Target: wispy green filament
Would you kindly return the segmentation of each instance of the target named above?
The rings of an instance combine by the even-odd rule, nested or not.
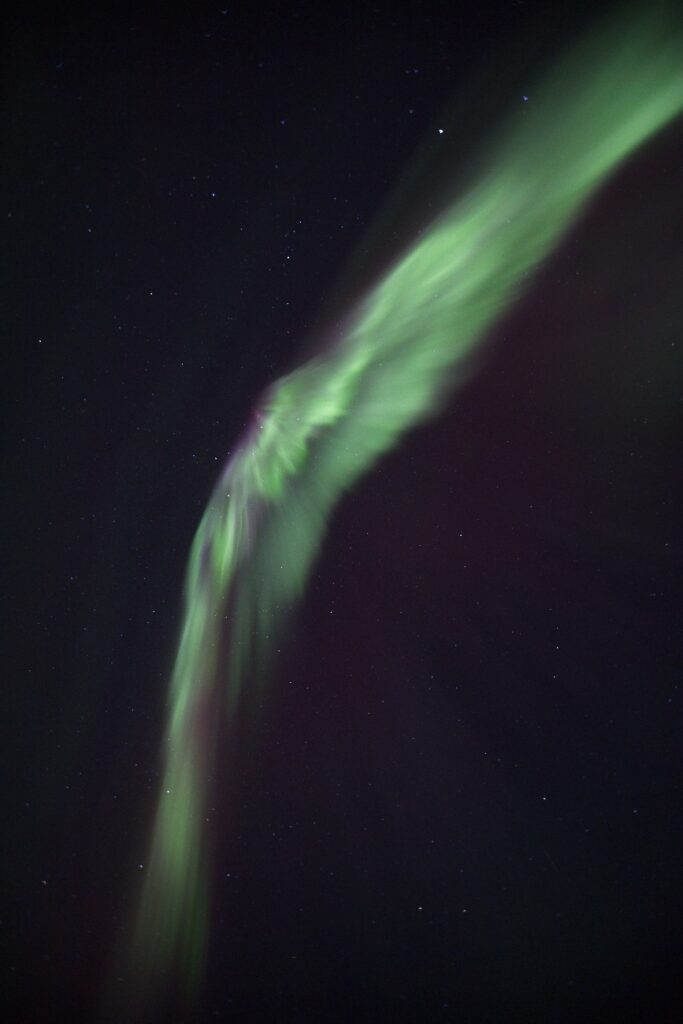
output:
[[[221,475],[192,544],[184,592],[185,612],[170,689],[161,785],[134,945],[135,957],[144,971],[162,976],[178,967],[192,987],[201,976],[207,936],[208,872],[205,829],[207,789],[222,728],[248,694],[256,663],[269,654],[283,616],[301,593],[335,502],[407,429],[436,412],[462,378],[490,328],[530,280],[530,275],[581,213],[588,199],[629,154],[683,109],[683,50],[680,33],[660,14],[630,12],[604,25],[562,60],[519,108],[482,162],[479,176],[426,230],[350,312],[346,328],[334,345],[273,385],[263,399],[256,421]]]

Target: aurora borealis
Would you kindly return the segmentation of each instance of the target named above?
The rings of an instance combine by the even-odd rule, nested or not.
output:
[[[679,881],[683,766],[680,646],[683,257],[683,25],[679,4],[548,2],[336,6],[296,3],[176,8],[9,13],[4,47],[6,431],[6,658],[4,676],[3,1004],[10,1019],[34,1023],[384,1022],[678,1021],[683,891]]]
[[[201,979],[208,922],[208,859],[202,825],[207,808],[206,783],[212,772],[216,744],[231,741],[225,726],[238,720],[240,701],[248,702],[257,667],[276,645],[286,613],[303,589],[334,504],[409,427],[437,411],[467,372],[467,359],[485,339],[487,330],[526,285],[530,274],[580,214],[586,201],[623,160],[683,109],[682,39],[657,17],[620,17],[598,29],[559,62],[535,91],[535,103],[513,117],[471,183],[365,295],[330,348],[274,384],[261,401],[252,426],[224,470],[194,539],[185,586],[185,612],[171,685],[160,794],[134,952],[135,961],[154,971],[180,970],[191,989]]]

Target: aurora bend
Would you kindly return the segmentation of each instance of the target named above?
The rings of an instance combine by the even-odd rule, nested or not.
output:
[[[161,781],[130,954],[141,991],[152,990],[174,971],[190,993],[201,985],[209,922],[210,852],[204,832],[208,780],[220,747],[261,678],[285,618],[301,594],[335,504],[409,428],[436,414],[472,370],[472,358],[485,344],[489,330],[533,282],[533,272],[576,223],[589,200],[626,159],[683,109],[683,45],[677,26],[658,13],[629,10],[603,23],[551,68],[479,158],[477,172],[407,250],[371,285],[349,314],[334,341],[298,369],[275,382],[262,397],[252,424],[221,473],[192,544],[184,587],[184,613],[170,685],[161,754]]]

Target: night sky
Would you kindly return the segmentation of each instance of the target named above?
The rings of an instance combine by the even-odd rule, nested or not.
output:
[[[683,138],[679,121],[627,161],[494,331],[478,371],[440,417],[410,434],[340,505],[253,718],[217,769],[211,936],[206,985],[195,1007],[163,1006],[160,1021],[678,1021],[681,942],[682,726],[680,656]],[[119,984],[115,957],[135,904],[157,788],[167,685],[179,622],[185,559],[203,508],[263,389],[325,340],[327,327],[435,213],[441,188],[466,172],[468,156],[533,89],[536,71],[575,37],[592,5],[573,5],[549,19],[542,3],[377,4],[329,8],[316,4],[194,6],[182,16],[160,10],[14,15],[4,41],[4,305],[6,612],[0,996],[17,1022],[98,1021],[106,987]],[[455,99],[454,131],[438,133],[440,113]]]

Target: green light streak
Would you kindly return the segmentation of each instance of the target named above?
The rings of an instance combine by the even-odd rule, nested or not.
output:
[[[604,25],[564,58],[521,106],[485,158],[476,179],[367,293],[333,346],[272,386],[263,400],[258,419],[227,466],[211,498],[192,545],[184,592],[185,612],[170,689],[168,719],[163,746],[163,773],[133,948],[141,977],[161,979],[178,970],[190,990],[200,985],[208,927],[208,852],[204,836],[207,785],[213,768],[219,721],[234,717],[245,688],[271,650],[285,614],[300,595],[335,503],[409,427],[436,413],[471,369],[470,357],[481,347],[487,332],[530,281],[530,275],[561,238],[608,175],[683,108],[683,47],[678,29],[659,14],[630,11]]]

